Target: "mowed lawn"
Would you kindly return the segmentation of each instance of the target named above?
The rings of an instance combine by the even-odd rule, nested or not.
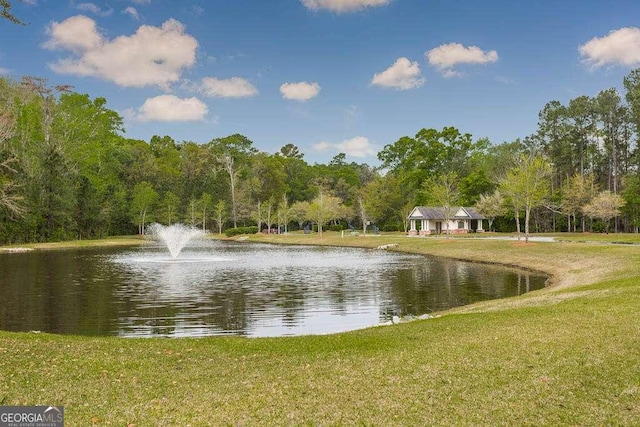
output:
[[[551,274],[550,287],[518,297],[475,304],[442,313],[436,318],[333,335],[286,338],[121,339],[59,336],[31,333],[0,333],[0,405],[64,405],[67,426],[109,425],[113,426],[326,425],[640,425],[640,244],[608,244],[621,236],[597,239],[575,234],[575,240],[552,243],[460,238],[410,238],[398,235],[342,237],[337,232],[322,235],[252,236],[248,239],[275,243],[343,245],[369,247],[397,243],[397,250],[485,262],[514,265]]]

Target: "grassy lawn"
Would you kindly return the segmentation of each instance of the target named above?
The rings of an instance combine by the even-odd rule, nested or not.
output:
[[[551,235],[560,240],[572,241],[597,242],[627,244],[640,244],[640,234],[633,233],[617,234],[612,233],[608,234],[602,233],[559,233]]]
[[[73,337],[0,332],[0,405],[64,405],[67,425],[155,426],[160,425],[497,425],[640,425],[640,246],[606,244],[575,234],[576,240],[551,243],[479,239],[408,238],[400,235],[342,237],[337,233],[326,233],[321,237],[296,233],[284,236],[251,236],[248,240],[290,244],[315,244],[375,247],[395,242],[401,251],[519,266],[552,274],[551,287],[518,297],[453,309],[436,318],[334,335],[285,338],[126,339]],[[621,236],[609,235],[609,241],[617,241]]]

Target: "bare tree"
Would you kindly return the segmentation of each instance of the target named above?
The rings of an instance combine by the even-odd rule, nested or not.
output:
[[[448,240],[450,233],[449,224],[456,212],[456,207],[459,197],[459,192],[457,187],[458,177],[455,173],[450,172],[443,175],[438,180],[429,180],[428,189],[430,192],[432,198],[442,207],[446,230],[447,238]]]
[[[222,164],[230,179],[231,207],[232,219],[234,228],[237,228],[237,210],[236,189],[237,171],[234,165],[234,158],[229,154],[223,154],[218,159]]]
[[[13,215],[20,216],[26,212],[26,209],[23,204],[23,197],[16,192],[17,185],[11,181],[0,179],[0,208],[4,209]]]
[[[16,122],[15,115],[8,111],[0,111],[0,146],[7,140],[12,137],[15,131],[16,126]]]
[[[0,148],[3,148],[4,144],[8,140],[14,135],[16,128],[16,120],[15,115],[8,111],[0,111]],[[12,156],[10,156],[0,164],[0,168],[6,171],[15,172],[11,165],[16,159]]]
[[[400,215],[402,220],[404,233],[408,232],[409,225],[410,223],[409,216],[413,210],[415,206],[412,202],[409,202],[404,205],[400,211]]]
[[[358,213],[361,219],[362,223],[363,230],[363,234],[366,234],[367,225],[370,220],[367,213],[363,196],[360,193],[357,197],[358,211]]]
[[[23,202],[23,197],[16,192],[18,186],[6,176],[0,175],[0,209],[4,209],[12,215],[20,216],[26,212]],[[0,149],[4,147],[5,142],[14,135],[16,126],[16,120],[14,115],[7,111],[0,111]],[[0,172],[4,171],[10,174],[16,172],[12,165],[16,160],[14,156],[9,156],[0,163]]]

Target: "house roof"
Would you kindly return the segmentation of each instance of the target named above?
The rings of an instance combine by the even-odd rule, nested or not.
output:
[[[446,216],[444,207],[434,207],[418,206],[414,208],[409,216],[409,219],[419,219],[440,220],[444,220]],[[452,207],[451,211],[456,213],[449,219],[454,220],[461,220],[465,219],[480,220],[487,218],[477,212],[475,208],[469,207]]]

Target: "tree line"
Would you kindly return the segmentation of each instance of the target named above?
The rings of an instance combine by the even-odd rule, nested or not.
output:
[[[107,107],[107,99],[76,93],[71,86],[50,86],[44,78],[24,77],[19,81],[0,77],[0,243],[10,243],[95,238],[144,232],[147,224],[183,222],[217,232],[247,226],[279,231],[312,227],[320,233],[325,229],[356,228],[366,233],[373,226],[385,231],[407,230],[407,216],[415,205],[476,206],[490,221],[490,228],[500,231],[541,231],[609,231],[637,232],[640,225],[640,159],[637,141],[640,134],[640,70],[632,71],[624,80],[624,97],[615,89],[604,90],[594,97],[581,96],[564,105],[553,100],[541,108],[537,133],[515,141],[495,144],[485,138],[477,139],[452,127],[419,130],[414,136],[403,136],[378,152],[379,168],[348,161],[342,152],[326,164],[308,164],[297,146],[285,143],[277,153],[260,152],[248,137],[238,134],[212,138],[210,142],[176,141],[170,136],[154,136],[148,141],[125,138],[122,116]]]

